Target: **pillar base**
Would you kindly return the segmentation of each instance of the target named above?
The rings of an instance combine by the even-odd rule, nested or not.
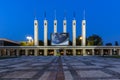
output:
[[[73,49],[73,56],[76,56],[76,49]]]
[[[47,56],[47,49],[44,49],[44,56]]]
[[[19,56],[19,50],[17,48],[16,52],[16,56]]]
[[[110,49],[110,54],[108,55],[112,56],[112,49]]]
[[[2,56],[1,51],[0,49],[0,56]]]
[[[36,48],[34,51],[34,56],[38,56],[38,50]]]
[[[54,56],[57,56],[57,50],[54,49]]]
[[[62,55],[66,56],[66,49],[64,49],[64,54]]]
[[[86,51],[84,48],[82,54],[83,52],[83,56],[87,56]]]
[[[29,50],[25,49],[25,55],[28,56],[28,51]]]

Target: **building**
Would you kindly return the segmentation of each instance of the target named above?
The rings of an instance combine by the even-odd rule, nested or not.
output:
[[[40,47],[39,44],[39,36],[38,38],[39,32],[38,32],[39,30],[37,29],[41,29],[39,27],[39,23],[37,19],[35,17],[34,24],[34,46],[32,46],[33,47],[28,50],[24,50],[22,49],[24,48],[20,47],[21,48],[19,52],[24,53],[29,53],[27,54],[31,53],[35,53],[36,56],[38,53],[48,56],[46,55],[57,55],[57,53],[61,53],[62,55],[69,54],[70,54],[78,52],[75,48],[71,49],[72,48],[68,49],[65,49],[65,46],[70,46],[68,45],[63,45],[63,47],[58,45],[57,48],[58,46],[60,47],[56,49],[52,48],[57,46],[52,46],[52,45],[47,48],[48,46],[48,41],[47,43],[48,37],[47,39],[48,35],[48,20],[46,18],[46,14],[45,12],[44,27],[44,50],[43,48],[39,50],[37,50],[37,48],[35,49],[35,47],[37,47],[41,48]],[[75,13],[72,21],[72,35],[73,33],[72,37],[73,39],[71,40],[73,40],[72,44],[73,43],[71,47],[76,47],[76,24]],[[83,34],[82,36],[83,46],[85,46],[85,42],[86,42],[84,38],[86,38],[86,30],[85,32],[86,28],[86,23],[85,18],[82,22],[82,34]],[[67,33],[67,22],[66,15],[64,16],[63,25],[63,33]],[[53,21],[54,26],[53,33],[57,33],[57,24],[56,11],[55,13],[55,19]],[[3,42],[7,44],[5,45],[7,46],[15,46],[13,45],[20,46],[16,44],[15,45],[15,41],[14,44],[9,42]],[[29,48],[31,46],[26,46]],[[1,42],[2,45],[4,43],[2,42]],[[5,50],[8,51],[8,49]],[[33,48],[34,48],[33,50],[32,48]],[[17,51],[16,49],[15,51]],[[74,55],[76,54],[72,54]]]
[[[82,33],[82,46],[86,46],[86,25],[85,14],[84,12],[84,17],[82,21],[82,27],[81,25],[82,31],[81,30]],[[74,15],[72,22],[72,44],[73,42],[72,46],[75,47],[76,45],[76,25],[75,12]],[[47,38],[48,40],[47,36],[48,38],[48,31],[47,33],[48,29],[48,20],[46,18],[46,14],[45,12],[44,26],[44,47],[47,47],[48,45]],[[38,29],[38,24],[39,24],[37,19],[35,19],[34,22],[34,45],[37,46],[38,46],[38,32],[39,34]],[[67,20],[65,15],[63,22],[63,33],[67,33]],[[53,21],[54,26],[53,33],[58,33],[57,30],[57,25],[56,12],[55,13],[55,19]],[[44,53],[50,52],[46,49],[45,48]],[[55,52],[59,52],[59,50],[54,50],[56,49],[52,50]],[[73,49],[73,53],[76,53],[76,51],[77,50]],[[61,51],[61,46],[60,49]],[[66,52],[65,49],[64,51]],[[70,51],[71,53],[71,50]]]
[[[20,43],[10,40],[2,38],[0,38],[0,46],[20,46]]]
[[[73,56],[79,55],[83,55],[81,56],[88,55],[120,55],[120,47],[118,46],[86,46],[86,22],[85,17],[83,18],[82,23],[81,29],[82,35],[81,33],[82,37],[81,35],[82,43],[82,45],[80,46],[76,46],[76,23],[77,23],[74,15],[74,20],[73,18],[71,25],[72,23],[72,41],[73,39],[72,43],[74,43],[70,46],[71,45],[62,45],[48,46],[47,38],[48,36],[48,32],[47,32],[49,27],[48,26],[48,21],[45,15],[44,24],[44,46],[39,46],[38,41],[39,43],[38,39],[39,40],[38,36],[39,30],[37,29],[42,29],[37,25],[39,24],[37,19],[35,17],[34,24],[34,46],[19,46],[19,43],[17,43],[13,41],[5,39],[0,39],[0,56],[10,55],[8,56],[14,55],[18,56],[23,55],[27,55],[25,56],[32,55],[38,56],[41,55],[45,55],[43,56],[51,55],[55,56],[59,54],[60,55],[75,55]],[[68,19],[64,18],[63,23],[63,33],[67,33],[67,20]],[[55,15],[55,19],[53,21],[54,26],[53,33],[57,34],[57,20]],[[116,53],[112,52],[115,50],[116,50]],[[85,16],[85,13],[84,14]]]

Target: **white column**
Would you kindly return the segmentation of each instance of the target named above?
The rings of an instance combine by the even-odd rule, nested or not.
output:
[[[86,49],[82,48],[84,49],[82,50],[83,56],[84,56],[88,55],[86,53]]]
[[[92,49],[92,50],[92,54],[94,57],[95,53],[94,49]]]
[[[54,23],[54,33],[57,33],[57,20],[55,18]]]
[[[76,49],[73,49],[73,56],[76,56]]]
[[[8,55],[6,56],[10,56],[10,49],[7,49],[7,53]]]
[[[63,32],[66,33],[67,31],[67,21],[65,20],[63,20]]]
[[[110,56],[112,56],[112,49],[110,49],[109,52],[110,52]]]
[[[34,45],[37,46],[39,45],[39,43],[38,40],[39,42],[38,37],[38,20],[34,20]]]
[[[19,49],[16,49],[16,55],[19,56]]]
[[[47,49],[44,49],[44,56],[47,56]]]
[[[118,54],[120,57],[120,49],[118,49]]]
[[[54,56],[58,55],[57,54],[57,50],[55,48],[54,50]]]
[[[86,20],[82,20],[82,46],[86,46]]]
[[[1,52],[1,48],[0,51],[0,57],[2,55]]]
[[[4,49],[3,56],[4,56],[8,55],[5,53],[7,53],[7,49]]]
[[[104,53],[104,52],[102,48],[100,51],[101,55],[102,57]]]
[[[72,30],[73,38],[73,44],[71,45],[76,46],[76,20],[73,20],[72,23],[72,28],[73,32]]]
[[[62,55],[66,56],[66,49],[64,49],[64,54]]]
[[[38,49],[34,49],[34,56],[38,56]]]
[[[25,55],[28,56],[28,49],[25,49]]]
[[[48,38],[47,40],[48,27],[48,23],[47,20],[44,20],[44,46],[47,46],[48,42],[47,43]]]

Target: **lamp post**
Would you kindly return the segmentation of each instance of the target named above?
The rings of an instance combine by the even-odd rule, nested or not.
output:
[[[82,46],[82,38],[83,39],[81,35],[79,38],[79,39],[81,42],[80,42]]]
[[[27,45],[33,45],[33,38],[31,36],[27,36],[26,39],[28,40]]]

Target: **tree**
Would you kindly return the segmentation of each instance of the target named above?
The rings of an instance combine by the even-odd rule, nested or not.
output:
[[[118,46],[119,45],[117,40],[116,42],[115,40],[115,46]]]
[[[88,37],[87,40],[87,45],[90,46],[99,46],[103,45],[103,42],[101,37],[95,34],[93,34],[93,35]]]
[[[33,42],[26,42],[24,41],[19,44],[22,46],[33,46]]]
[[[44,44],[42,40],[39,40],[39,45],[41,46],[45,45]]]
[[[27,46],[26,42],[22,41],[24,42],[20,42],[20,46]]]
[[[48,46],[51,46],[51,40],[48,40]]]
[[[28,42],[27,45],[29,46],[33,46],[34,44],[33,40],[32,42]]]
[[[69,41],[69,45],[72,45],[72,41]]]
[[[106,46],[112,46],[112,43],[106,43]]]
[[[81,41],[80,37],[82,36],[78,36],[76,39],[76,45],[80,46],[81,45]]]

